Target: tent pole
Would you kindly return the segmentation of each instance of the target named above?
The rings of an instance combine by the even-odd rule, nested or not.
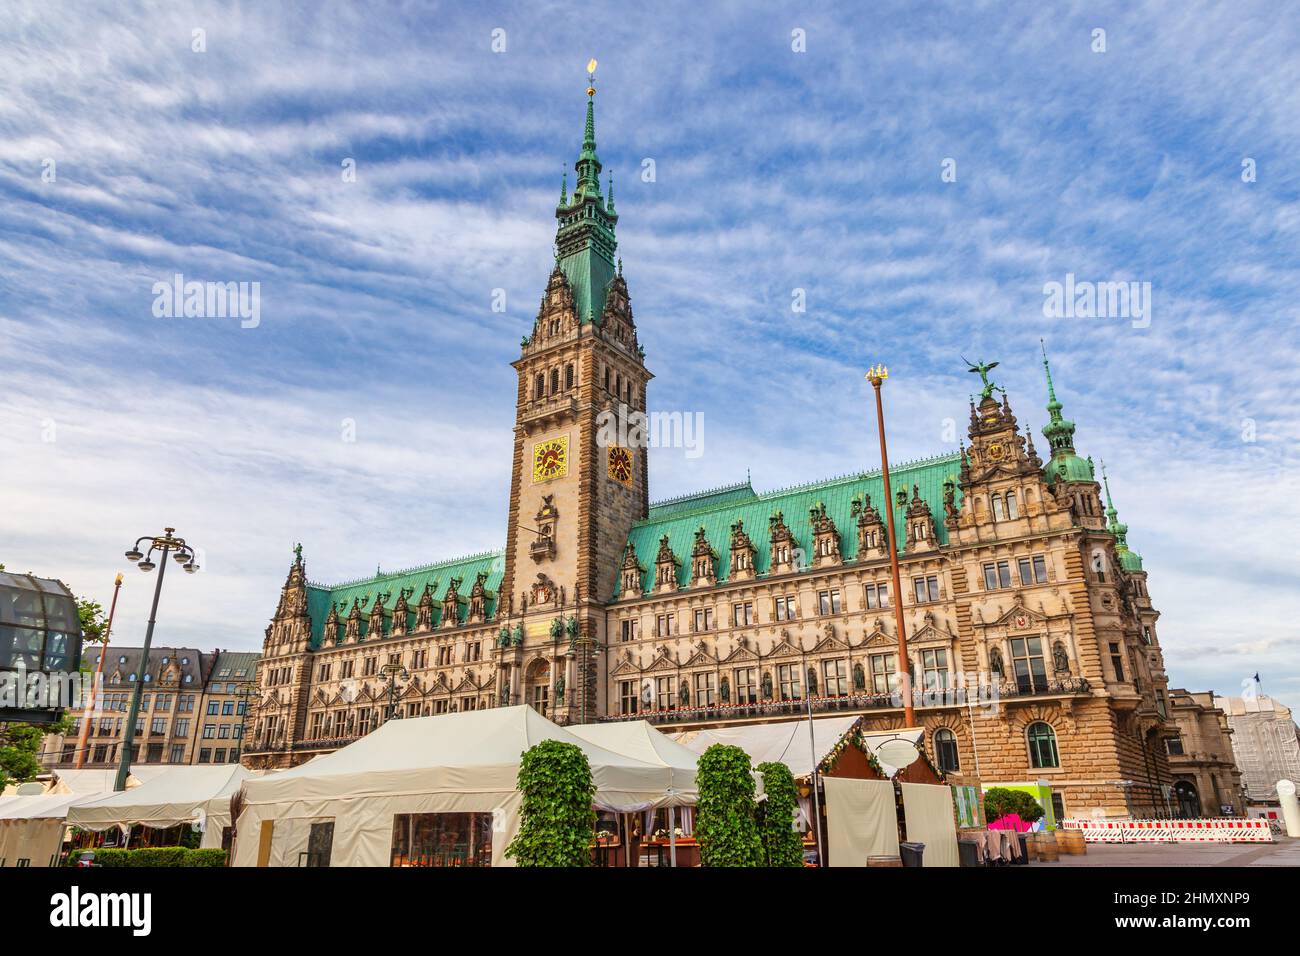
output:
[[[676,825],[676,819],[675,806],[670,805],[668,809],[669,838],[670,846],[670,867],[677,868],[677,853],[675,833]]]
[[[811,693],[806,698],[812,771],[811,779],[814,805],[814,829],[818,853],[818,866],[823,868],[827,865],[824,855],[820,820],[821,814],[819,792],[818,770],[819,760],[816,751],[811,701]]]

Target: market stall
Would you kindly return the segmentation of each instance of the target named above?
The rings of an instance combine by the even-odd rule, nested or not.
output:
[[[195,824],[203,829],[201,848],[218,848],[222,847],[224,830],[231,826],[230,801],[244,782],[254,778],[254,773],[237,764],[177,766],[134,788],[74,804],[68,808],[68,825],[99,831],[117,827],[140,826],[163,829],[185,824]]]
[[[356,742],[297,767],[243,783],[233,862],[238,866],[511,866],[504,851],[519,829],[521,796],[515,788],[522,753],[542,741],[557,740],[577,745],[588,757],[596,790],[596,808],[626,813],[666,806],[681,798],[675,787],[680,771],[668,762],[648,762],[611,751],[547,720],[530,707],[518,706],[391,721]]]

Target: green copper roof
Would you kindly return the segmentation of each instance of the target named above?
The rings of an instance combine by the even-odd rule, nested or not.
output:
[[[572,195],[567,195],[567,186],[563,182],[560,204],[556,207],[557,228],[556,241],[557,263],[569,281],[579,322],[601,323],[608,285],[614,277],[617,245],[615,230],[618,218],[613,207],[612,177],[608,201],[602,195],[600,183],[601,163],[596,153],[593,88],[589,92],[583,143],[575,168],[578,175]]]
[[[656,520],[686,511],[692,511],[757,498],[756,493],[748,479],[744,482],[652,503],[649,509],[649,520]]]
[[[664,534],[679,561],[678,580],[684,587],[690,581],[690,557],[697,530],[703,525],[709,543],[718,556],[716,567],[719,581],[729,578],[731,525],[740,520],[756,549],[755,567],[759,575],[765,575],[770,564],[769,516],[779,510],[803,551],[811,556],[812,536],[809,511],[822,502],[837,528],[843,559],[853,561],[857,550],[857,524],[851,513],[853,498],[866,492],[883,518],[886,510],[880,471],[872,471],[755,495],[749,482],[653,505],[649,517],[633,526],[628,537],[644,570],[642,588],[649,591],[654,579],[654,561]],[[957,480],[960,463],[959,455],[951,454],[891,467],[891,485],[896,495],[905,489],[909,500],[914,483],[934,515],[938,543],[947,544],[943,504],[944,482]],[[895,530],[900,550],[905,540],[904,527],[906,507],[895,507]],[[962,493],[957,489],[955,501],[960,502]]]
[[[379,574],[359,580],[334,585],[308,584],[307,601],[312,627],[312,648],[319,647],[331,603],[342,603],[339,613],[341,621],[346,619],[355,600],[365,601],[365,606],[361,608],[361,633],[363,640],[373,639],[368,633],[367,620],[376,597],[383,592],[390,595],[384,603],[390,618],[402,588],[410,589],[408,626],[414,627],[415,610],[426,585],[430,585],[435,603],[434,622],[438,624],[441,618],[441,602],[454,578],[462,578],[458,593],[461,598],[460,621],[464,620],[468,612],[469,595],[478,573],[488,572],[485,587],[489,593],[487,609],[489,615],[493,614],[496,596],[504,572],[504,551],[495,551],[478,554],[397,572]]]

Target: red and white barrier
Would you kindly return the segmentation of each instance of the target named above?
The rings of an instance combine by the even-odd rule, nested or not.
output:
[[[1116,821],[1073,819],[1063,821],[1062,829],[1083,831],[1085,841],[1100,843],[1187,842],[1225,843],[1246,842],[1273,842],[1273,835],[1267,820],[1231,818],[1206,818],[1183,820],[1120,820]]]

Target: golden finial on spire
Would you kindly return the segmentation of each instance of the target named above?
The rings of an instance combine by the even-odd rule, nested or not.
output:
[[[595,91],[594,84],[594,73],[597,67],[597,59],[591,58],[587,64],[587,69],[589,84],[587,91],[589,97],[594,96]]]

